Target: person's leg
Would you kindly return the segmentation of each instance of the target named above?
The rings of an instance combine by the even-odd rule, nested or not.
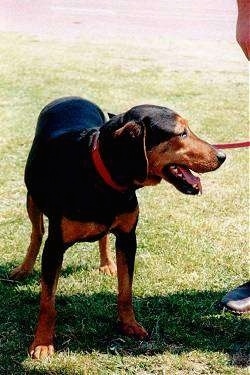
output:
[[[221,303],[221,307],[229,311],[240,314],[246,313],[250,313],[250,281],[249,281],[231,290],[222,298]],[[237,0],[238,6],[238,14],[236,34],[236,38],[246,56],[249,61],[250,58],[250,41],[249,24],[250,4],[249,0]]]

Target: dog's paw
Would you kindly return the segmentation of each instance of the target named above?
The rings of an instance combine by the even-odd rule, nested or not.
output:
[[[114,276],[117,274],[117,268],[116,264],[112,259],[105,264],[101,264],[99,268],[99,272],[105,274],[105,275]]]
[[[21,280],[25,278],[30,275],[32,271],[25,269],[23,269],[21,265],[13,269],[10,273],[9,278],[12,280]]]
[[[37,346],[33,343],[30,348],[29,350],[29,354],[32,359],[36,359],[41,360],[50,357],[54,354],[54,347],[51,343],[51,345],[37,345]]]
[[[120,321],[118,321],[118,328],[121,333],[127,336],[137,338],[135,339],[143,340],[147,339],[149,335],[148,336],[148,332],[138,323],[136,321],[128,323],[124,323]]]

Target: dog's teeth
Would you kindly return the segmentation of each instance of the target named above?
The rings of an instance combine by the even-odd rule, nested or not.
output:
[[[176,166],[171,166],[170,168],[172,173],[175,175],[178,175],[178,170]]]

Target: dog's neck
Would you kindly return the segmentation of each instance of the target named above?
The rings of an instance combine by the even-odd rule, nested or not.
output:
[[[100,150],[99,135],[99,131],[94,134],[92,142],[92,147],[91,154],[93,163],[95,168],[97,172],[105,183],[107,185],[111,188],[119,192],[124,192],[128,190],[128,186],[122,185],[115,181],[112,176],[101,155]]]

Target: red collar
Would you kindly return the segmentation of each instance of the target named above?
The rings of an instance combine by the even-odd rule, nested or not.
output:
[[[118,192],[123,192],[128,189],[127,188],[127,187],[120,185],[114,181],[103,161],[100,154],[99,141],[99,132],[96,132],[98,133],[94,134],[92,145],[92,152],[91,154],[93,163],[98,173],[102,178],[107,185],[115,190],[120,191]]]

